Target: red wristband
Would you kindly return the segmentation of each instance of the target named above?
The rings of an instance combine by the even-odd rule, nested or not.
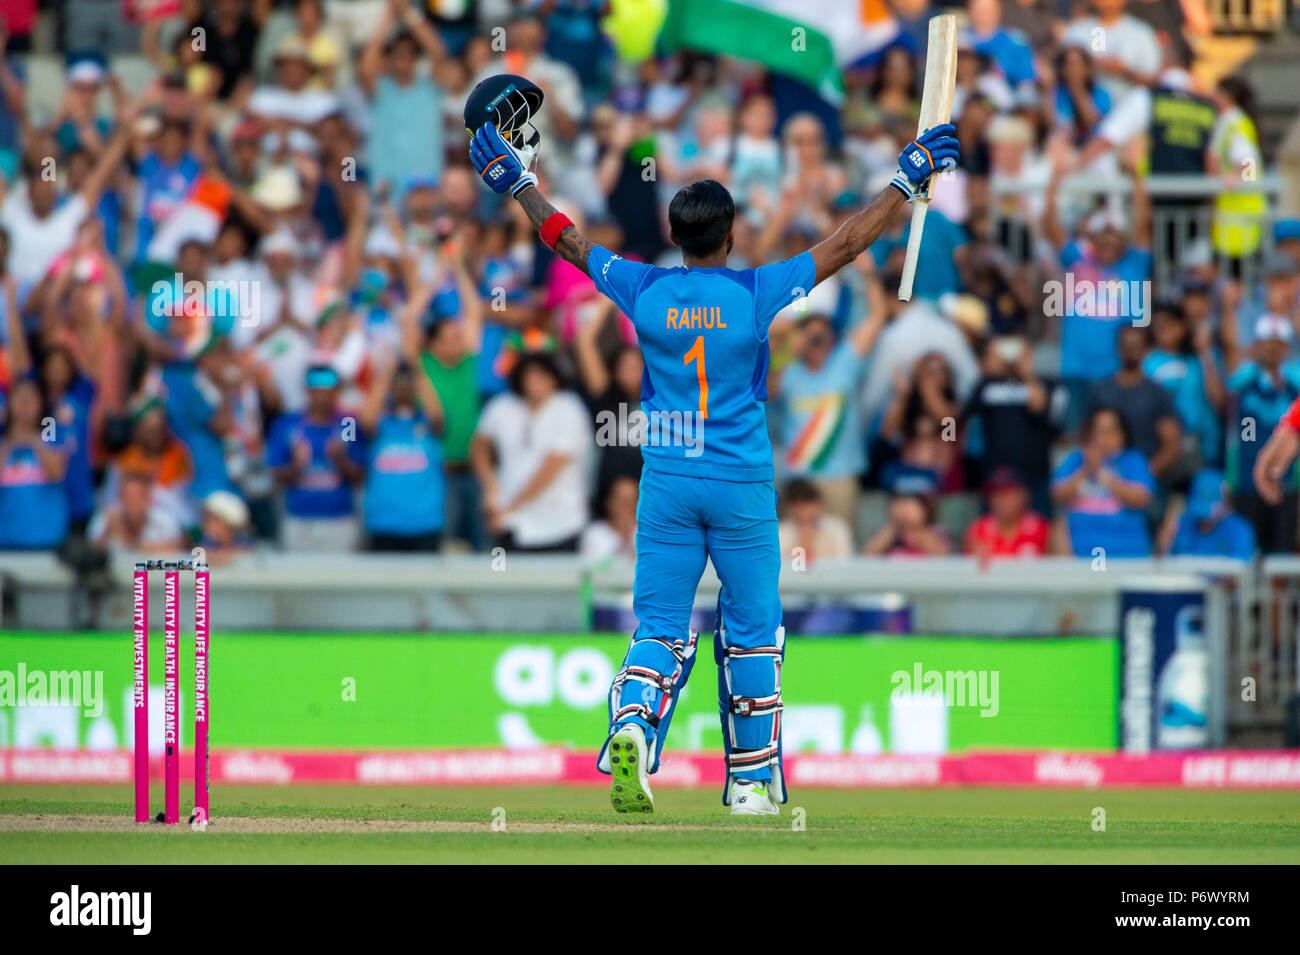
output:
[[[554,249],[555,245],[564,229],[573,225],[571,221],[564,213],[554,212],[541,226],[539,232],[542,240],[548,248]]]

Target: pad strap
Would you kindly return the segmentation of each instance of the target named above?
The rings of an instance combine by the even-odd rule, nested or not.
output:
[[[741,716],[759,715],[778,712],[783,709],[781,696],[779,692],[769,696],[758,698],[731,696],[731,712]]]
[[[778,759],[778,745],[774,742],[764,747],[753,750],[732,750],[727,757],[728,768],[732,774],[742,771],[756,769],[776,763]]]
[[[659,722],[659,715],[646,704],[638,703],[625,706],[615,711],[612,722],[616,724],[624,721],[631,717],[638,717],[644,720],[652,727],[657,727]]]

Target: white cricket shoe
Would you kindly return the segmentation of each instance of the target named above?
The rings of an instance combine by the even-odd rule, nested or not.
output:
[[[767,782],[742,779],[734,779],[729,790],[730,811],[732,815],[780,815],[780,805],[771,797]]]
[[[613,808],[619,813],[638,812],[653,813],[653,796],[648,782],[649,760],[647,754],[648,747],[642,728],[634,724],[626,724],[619,729],[610,740],[608,751],[612,779],[610,797]]]

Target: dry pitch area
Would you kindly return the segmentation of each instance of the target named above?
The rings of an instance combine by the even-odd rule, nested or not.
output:
[[[544,787],[499,788],[219,787],[212,795],[213,822],[206,831],[131,823],[130,787],[0,785],[0,857],[8,863],[476,863],[625,863],[630,856],[643,863],[1097,863],[1300,863],[1300,801],[1294,793],[1138,790],[796,790],[780,818],[731,818],[713,790],[664,790],[657,794],[658,812],[651,816],[617,816],[609,809],[604,789]],[[1093,830],[1097,808],[1105,811],[1105,831]]]

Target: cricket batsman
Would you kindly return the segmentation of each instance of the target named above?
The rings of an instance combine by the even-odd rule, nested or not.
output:
[[[682,266],[667,268],[633,262],[589,241],[542,196],[531,168],[541,138],[528,121],[541,105],[541,90],[523,77],[499,74],[480,83],[467,100],[465,114],[472,162],[485,184],[518,200],[547,246],[584,273],[634,323],[645,359],[641,407],[650,420],[674,422],[668,434],[648,428],[640,493],[633,609],[639,625],[610,691],[610,731],[599,756],[599,769],[612,775],[611,803],[618,812],[653,812],[649,775],[657,770],[675,705],[693,667],[698,634],[689,627],[696,591],[708,558],[721,580],[714,637],[726,770],[723,800],[733,814],[777,814],[786,797],[781,765],[781,671],[785,643],[778,589],[780,565],[772,452],[765,417],[769,327],[776,313],[863,253],[904,203],[923,193],[936,169],[955,164],[960,150],[950,123],[930,128],[904,149],[892,183],[827,239],[792,259],[744,271],[727,268],[735,209],[731,195],[718,181],[700,180],[678,191],[669,208],[670,239],[682,252]],[[694,424],[696,441],[680,441],[680,421]]]

